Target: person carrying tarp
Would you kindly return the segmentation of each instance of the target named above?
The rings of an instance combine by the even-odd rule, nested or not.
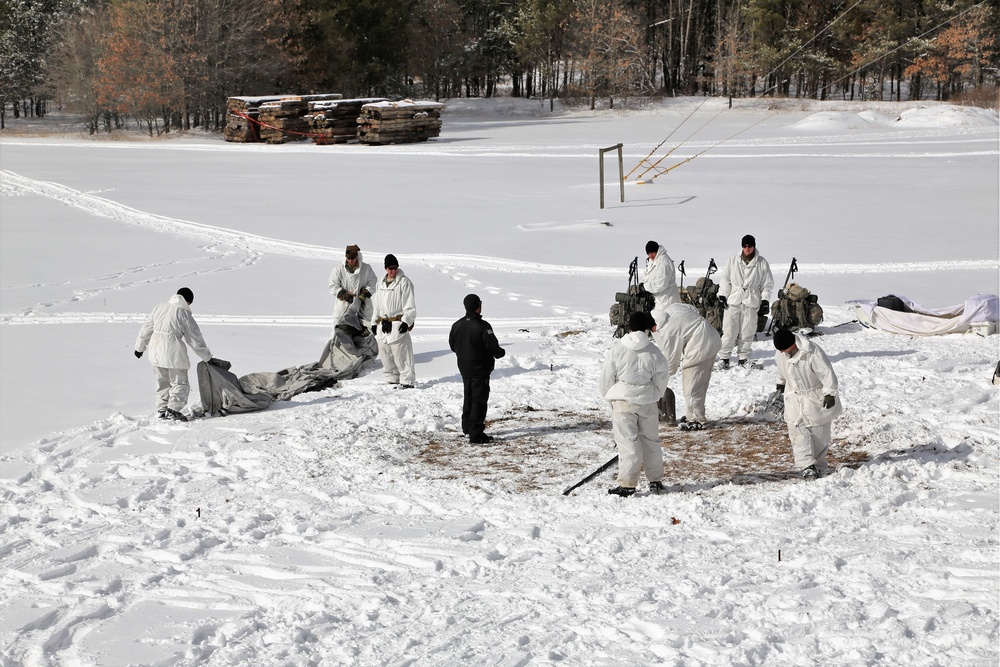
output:
[[[372,316],[372,305],[370,299],[375,292],[377,280],[376,274],[369,264],[364,263],[362,254],[358,245],[348,245],[346,249],[344,262],[334,267],[329,280],[329,291],[337,299],[333,313],[334,337],[336,333],[336,328],[347,315],[356,298],[360,300],[360,306],[357,310],[363,329],[368,327]]]
[[[416,315],[415,298],[413,284],[400,268],[397,258],[392,254],[387,254],[384,260],[386,275],[379,281],[375,292],[371,330],[376,336],[384,373],[387,383],[405,388],[413,388],[415,384],[415,374],[413,350],[410,330],[414,327]]]
[[[777,376],[776,392],[784,397],[784,416],[787,426],[795,463],[804,479],[815,479],[826,474],[828,469],[827,454],[832,439],[831,424],[843,411],[838,390],[838,379],[826,354],[816,343],[787,329],[775,330],[773,338]]]
[[[722,369],[730,368],[731,355],[735,347],[740,366],[747,366],[750,362],[752,342],[757,331],[759,311],[768,307],[774,280],[769,263],[757,251],[755,237],[746,234],[741,241],[742,251],[731,257],[720,271],[718,298],[725,308],[720,355]]]
[[[655,297],[654,310],[664,310],[668,305],[681,302],[679,290],[676,280],[676,272],[674,262],[667,253],[665,247],[652,240],[646,243],[647,263],[642,287]]]
[[[204,361],[211,362],[213,357],[192,314],[190,307],[194,299],[194,294],[189,288],[183,287],[167,301],[158,305],[146,319],[135,343],[135,357],[141,359],[145,351],[149,352],[148,358],[153,367],[157,383],[157,412],[159,418],[180,421],[189,421],[182,411],[186,405],[190,390],[188,375],[190,363],[187,351],[187,345]]]

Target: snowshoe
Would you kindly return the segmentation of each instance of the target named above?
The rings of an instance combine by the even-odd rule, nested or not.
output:
[[[815,465],[811,465],[802,470],[801,475],[804,480],[813,480],[818,479],[821,475]]]

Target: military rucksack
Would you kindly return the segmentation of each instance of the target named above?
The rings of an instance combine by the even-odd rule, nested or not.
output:
[[[823,309],[818,303],[818,297],[805,288],[795,283],[791,283],[783,290],[779,290],[778,299],[771,306],[771,315],[774,328],[787,328],[794,331],[799,329],[816,327],[823,321]]]
[[[700,314],[721,334],[724,315],[724,309],[718,298],[719,285],[706,276],[698,279],[694,285],[683,288],[680,293],[682,302],[695,306]]]

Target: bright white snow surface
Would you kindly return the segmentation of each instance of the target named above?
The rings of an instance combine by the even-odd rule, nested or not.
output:
[[[998,387],[989,384],[1000,351],[999,336],[898,337],[859,327],[845,301],[898,293],[933,308],[959,304],[971,293],[998,293],[998,127],[996,114],[941,105],[787,104],[710,100],[681,98],[630,112],[579,112],[513,100],[449,102],[440,140],[390,147],[228,144],[213,136],[121,141],[54,135],[0,140],[0,343],[2,347],[0,485],[0,666],[18,665],[848,665],[996,665],[998,661]],[[594,389],[600,363],[612,340],[606,312],[647,240],[658,240],[687,268],[686,285],[734,253],[746,233],[754,234],[780,285],[793,255],[798,261],[796,280],[818,294],[827,316],[817,340],[835,362],[846,412],[834,425],[836,472],[811,484],[795,481],[784,429],[761,411],[774,383],[771,339],[754,343],[765,370],[714,373],[707,408],[715,427],[696,435],[663,426],[667,494],[608,497],[614,468],[565,497],[561,491],[613,455],[608,408]],[[232,361],[238,375],[314,362],[329,332],[328,273],[355,242],[380,276],[383,254],[393,252],[417,287],[416,390],[388,390],[377,362],[362,377],[252,414],[167,424],[153,417],[153,373],[131,350],[143,316],[183,285],[195,290],[194,311],[214,355]],[[489,430],[499,442],[473,447],[460,438],[461,382],[445,338],[468,292],[477,292],[507,354],[493,375]],[[598,207],[598,149],[624,143],[625,169],[662,160],[659,170],[698,156],[642,186],[629,179],[624,204],[609,176],[605,210]]]

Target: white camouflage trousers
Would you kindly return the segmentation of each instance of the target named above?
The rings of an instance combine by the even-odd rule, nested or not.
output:
[[[385,343],[380,336],[378,340],[379,355],[382,360],[385,379],[389,383],[393,384],[398,383],[406,385],[415,385],[415,373],[413,349],[411,337],[408,332],[401,335],[392,343]]]
[[[724,312],[721,350],[719,354],[721,359],[727,359],[731,357],[732,352],[735,346],[739,359],[751,359],[751,347],[757,328],[757,309],[745,304],[736,306],[730,305]]]
[[[645,474],[649,482],[662,480],[664,467],[658,427],[658,408],[656,403],[639,405],[620,400],[616,400],[612,402],[612,432],[619,454],[618,484],[623,487],[634,488],[638,480],[641,468],[645,468]]]
[[[815,426],[808,426],[802,423],[794,424],[788,423],[788,430],[796,468],[801,469],[814,465],[821,474],[825,475],[828,471],[827,456],[832,437],[831,423]]]
[[[714,359],[710,357],[699,364],[682,368],[682,379],[686,408],[685,414],[688,421],[695,421],[702,422],[706,421],[705,408],[706,398],[714,363]]]
[[[159,367],[153,367],[157,383],[157,411],[168,409],[174,410],[179,412],[186,406],[190,390],[187,369],[178,369]]]

